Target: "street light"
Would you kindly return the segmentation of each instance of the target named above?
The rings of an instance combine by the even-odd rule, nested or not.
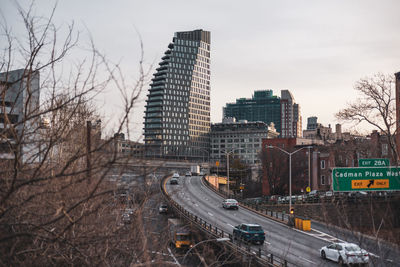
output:
[[[200,151],[203,151],[207,153],[207,167],[210,171],[210,153],[207,149],[199,148]],[[203,155],[203,164],[204,162],[204,153]]]
[[[182,260],[182,263],[183,265],[187,256],[191,251],[193,249],[197,246],[203,243],[215,241],[216,242],[223,242],[230,241],[230,238],[224,237],[225,238],[220,238],[204,240],[199,242],[199,243],[196,244],[187,251]]]
[[[229,168],[229,154],[230,154],[237,150],[241,150],[243,148],[235,148],[237,149],[233,149],[228,152],[227,150],[223,150],[226,155],[227,159],[227,179],[228,187],[227,185],[228,193],[228,197],[230,194],[230,185]]]
[[[291,205],[292,203],[292,188],[291,183],[292,185],[292,180],[291,159],[292,155],[305,148],[311,148],[311,146],[303,147],[293,152],[289,152],[279,147],[274,146],[270,145],[267,145],[266,148],[276,148],[285,153],[289,155],[289,215],[292,209]]]

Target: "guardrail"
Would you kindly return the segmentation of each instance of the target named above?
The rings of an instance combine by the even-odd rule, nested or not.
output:
[[[161,191],[165,197],[169,202],[171,207],[185,219],[195,224],[199,229],[216,238],[227,237],[231,240],[228,242],[224,242],[234,250],[239,253],[250,261],[255,262],[263,266],[272,266],[276,267],[281,266],[287,267],[296,265],[271,253],[267,253],[260,248],[256,251],[252,251],[250,245],[244,242],[233,242],[233,237],[231,233],[228,233],[221,229],[213,225],[200,217],[188,211],[182,206],[174,200],[171,197],[165,190],[165,184],[168,177],[164,177],[161,181]]]

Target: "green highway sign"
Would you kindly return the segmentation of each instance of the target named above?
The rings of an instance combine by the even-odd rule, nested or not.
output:
[[[359,167],[387,167],[390,165],[389,161],[390,160],[386,158],[384,159],[359,159],[358,162]]]
[[[333,191],[371,191],[394,190],[400,190],[400,167],[382,167],[378,168],[368,167],[360,167],[356,168],[334,168],[332,174]]]

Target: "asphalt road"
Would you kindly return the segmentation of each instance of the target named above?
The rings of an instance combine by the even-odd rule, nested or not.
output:
[[[221,204],[223,199],[203,184],[201,177],[196,176],[192,177],[181,177],[178,185],[170,185],[168,182],[166,186],[167,191],[172,197],[177,202],[193,213],[215,226],[231,234],[234,226],[243,223],[253,223],[261,225],[266,233],[266,240],[264,245],[252,245],[252,250],[257,251],[260,247],[265,255],[271,253],[275,256],[285,259],[293,265],[300,266],[337,266],[337,263],[321,259],[319,252],[320,248],[337,240],[337,236],[333,236],[332,232],[320,225],[311,232],[305,232],[294,229],[286,225],[267,218],[244,208],[239,208],[239,210],[227,210],[223,209]],[[381,266],[380,264],[372,264],[370,265]],[[388,266],[393,266],[393,264],[388,264]]]

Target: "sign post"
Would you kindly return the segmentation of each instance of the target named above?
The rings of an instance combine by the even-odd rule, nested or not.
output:
[[[378,168],[372,167],[360,167],[358,168],[334,168],[332,174],[333,190],[341,192],[358,191],[371,191],[394,190],[400,190],[400,167],[382,167]]]

